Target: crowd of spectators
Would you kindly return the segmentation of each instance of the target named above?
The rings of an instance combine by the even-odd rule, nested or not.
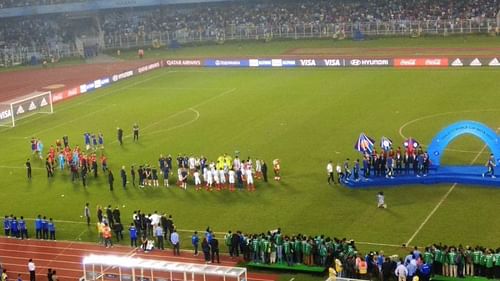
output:
[[[209,3],[172,5],[149,8],[119,9],[102,11],[88,16],[98,20],[79,21],[63,15],[56,15],[7,18],[0,20],[0,41],[3,49],[21,49],[35,46],[40,49],[50,50],[57,49],[59,44],[68,43],[73,45],[76,33],[85,34],[85,30],[97,36],[98,31],[103,30],[107,46],[115,46],[119,43],[157,38],[155,34],[171,35],[175,33],[176,37],[201,38],[223,38],[228,34],[251,35],[281,32],[288,33],[299,30],[319,33],[324,31],[326,25],[332,25],[340,31],[343,25],[360,23],[379,24],[397,23],[398,27],[388,26],[384,29],[400,29],[409,31],[410,21],[431,22],[432,27],[441,28],[446,27],[451,30],[460,26],[462,20],[467,20],[478,26],[484,23],[483,19],[491,19],[497,16],[499,9],[499,0],[452,1],[448,0],[433,1],[429,0],[362,0],[350,1],[344,0],[282,1],[230,1],[222,3]],[[41,1],[25,0],[0,0],[0,8],[30,5]],[[51,4],[77,0],[43,0],[41,4]]]
[[[228,26],[263,26],[269,29],[292,29],[297,25],[312,25],[369,22],[373,23],[380,22],[431,21],[442,20],[456,23],[461,20],[474,20],[479,21],[485,18],[495,18],[498,11],[498,0],[454,1],[444,0],[440,1],[420,0],[403,1],[403,0],[335,1],[317,0],[315,1],[272,1],[230,2],[223,5],[209,4],[201,4],[194,6],[181,6],[139,11],[117,11],[106,16],[104,21],[103,28],[108,36],[114,36],[119,35],[125,37],[132,35],[142,36],[154,32],[178,31],[182,30],[189,34],[200,33],[213,36],[222,30],[227,30]]]

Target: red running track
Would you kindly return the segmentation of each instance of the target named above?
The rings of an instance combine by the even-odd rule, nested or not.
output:
[[[191,252],[181,252],[181,256],[174,256],[171,249],[163,251],[155,250],[149,253],[144,253],[137,249],[119,245],[107,249],[100,245],[90,243],[76,242],[42,241],[44,240],[22,240],[4,237],[0,237],[0,262],[6,270],[10,280],[17,278],[17,274],[21,274],[23,280],[29,280],[29,276],[27,265],[29,258],[33,259],[36,265],[36,274],[38,280],[47,280],[46,274],[48,267],[56,271],[60,281],[77,280],[83,276],[82,260],[84,256],[92,254],[130,256],[147,259],[180,262],[204,264],[204,259],[200,256],[193,256]],[[248,281],[275,281],[279,279],[277,275],[257,273],[248,273]],[[220,266],[236,266],[241,260],[235,259],[222,254]],[[105,273],[115,273],[116,269],[111,269],[107,268]],[[215,281],[220,280],[217,278],[210,278],[209,281]]]

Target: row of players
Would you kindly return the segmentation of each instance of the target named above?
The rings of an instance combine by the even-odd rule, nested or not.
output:
[[[387,178],[394,178],[395,175],[408,175],[412,173],[418,177],[425,176],[429,173],[429,168],[431,163],[427,152],[420,149],[411,153],[407,151],[402,155],[399,147],[398,150],[394,151],[393,150],[382,152],[379,155],[375,149],[371,154],[365,152],[362,162],[362,166],[363,176],[366,178],[370,177],[373,170],[373,176],[384,176]],[[360,159],[354,160],[352,170],[349,165],[350,161],[348,157],[343,164],[343,168],[338,162],[335,168],[338,183],[348,181],[352,179],[355,181],[360,181]],[[334,168],[331,160],[327,165],[328,183],[335,183],[334,178]]]
[[[218,157],[217,162],[210,162],[204,157],[190,157],[178,155],[177,160],[177,184],[186,190],[188,175],[192,176],[197,190],[201,189],[202,181],[209,191],[214,187],[219,190],[229,185],[229,190],[234,191],[235,184],[240,189],[245,182],[248,189],[254,190],[254,183],[253,179],[254,171],[252,159],[241,160],[236,155],[234,159],[226,154]],[[46,159],[47,177],[53,177],[57,164],[62,172],[68,164],[72,174],[72,182],[81,178],[85,187],[87,175],[91,171],[97,178],[98,168],[96,152],[86,155],[77,145],[72,150],[66,138],[64,138],[64,148],[56,141],[56,147],[51,146]],[[137,172],[132,165],[130,173],[134,187],[136,175],[139,179],[139,186],[159,186],[159,175],[163,175],[163,185],[169,187],[169,175],[172,175],[173,161],[172,157],[160,155],[159,162],[159,171],[156,167],[147,165],[139,166]],[[264,160],[255,160],[255,175],[259,180],[262,176],[267,183],[267,165]],[[273,168],[275,175],[274,179],[280,181],[280,160],[276,158],[273,162]],[[33,153],[43,153],[43,148],[40,149],[41,142],[33,137],[32,142]],[[103,172],[108,172],[107,159],[103,152],[99,159]],[[127,174],[123,165],[120,174],[124,189],[127,183]],[[26,163],[29,178],[31,179],[31,164],[29,158]],[[108,177],[111,189],[114,177],[109,170]]]
[[[254,168],[253,161],[249,158],[246,160],[240,160],[238,156],[233,159],[225,154],[217,159],[217,162],[210,162],[204,157],[183,157],[179,155],[177,159],[177,185],[186,190],[188,177],[192,177],[196,190],[200,190],[204,185],[207,190],[215,189],[220,190],[228,186],[230,191],[234,191],[235,187],[242,188],[245,182],[248,190],[255,190],[254,183],[254,174],[257,179],[262,178],[267,183],[267,165],[264,160],[256,160]],[[152,167],[148,165],[140,166],[137,171],[140,187],[149,186],[159,186],[159,175],[163,176],[163,186],[169,187],[169,176],[172,175],[172,159],[170,155],[166,157],[160,155],[159,162],[159,172],[156,167]],[[275,180],[280,180],[280,160],[276,158],[273,162],[273,168],[275,175]],[[123,165],[120,174],[122,179],[123,187],[125,187],[127,182],[127,174]],[[133,185],[135,186],[136,171],[132,165],[130,172]]]

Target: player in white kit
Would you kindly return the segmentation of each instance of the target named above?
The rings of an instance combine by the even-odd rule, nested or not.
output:
[[[201,189],[201,183],[200,174],[198,170],[195,170],[194,175],[193,173],[195,184],[195,190],[197,191]]]
[[[230,169],[228,173],[229,186],[229,190],[232,192],[236,191],[235,190],[235,171],[232,169]]]

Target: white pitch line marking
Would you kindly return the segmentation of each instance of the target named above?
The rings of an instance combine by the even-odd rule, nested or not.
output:
[[[408,240],[406,243],[407,248],[413,240],[429,220],[439,208],[449,195],[454,189],[457,185],[457,183],[454,183],[449,189],[446,194],[445,194],[434,208],[420,225],[410,238]],[[474,164],[487,147],[486,143],[482,148],[477,154],[471,162],[470,165]],[[497,133],[500,131],[498,130],[495,132]]]

